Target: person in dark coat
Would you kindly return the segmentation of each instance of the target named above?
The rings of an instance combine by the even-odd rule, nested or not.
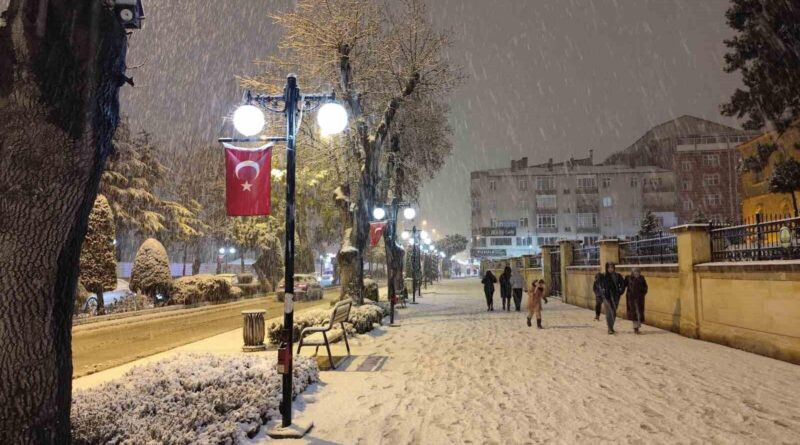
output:
[[[626,278],[627,291],[626,296],[627,316],[633,323],[634,331],[637,335],[644,319],[645,297],[648,291],[648,286],[645,278],[638,268],[634,268],[631,275]]]
[[[493,301],[494,287],[494,283],[497,283],[497,279],[491,271],[488,269],[482,280],[484,287],[485,296],[487,305],[487,311],[493,311]]]
[[[603,301],[603,296],[602,281],[603,273],[597,273],[594,280],[593,287],[593,292],[595,296],[595,316],[594,320],[598,322],[600,317]]]
[[[511,311],[512,284],[511,283],[511,268],[507,265],[504,270],[499,279],[500,283],[501,298],[502,302],[503,310]]]
[[[608,262],[605,266],[605,272],[601,280],[601,286],[603,293],[603,302],[605,306],[606,319],[608,327],[608,334],[615,334],[614,325],[616,317],[616,313],[620,298],[624,294],[626,287],[625,279],[620,274],[616,272],[614,263]]]

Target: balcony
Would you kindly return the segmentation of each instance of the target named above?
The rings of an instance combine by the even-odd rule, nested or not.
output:
[[[538,227],[534,230],[537,234],[548,233],[558,233],[558,228],[556,227]]]
[[[578,227],[576,231],[576,233],[588,233],[592,234],[596,233],[600,233],[600,228],[596,226],[592,227]]]
[[[536,207],[536,212],[540,214],[557,214],[558,212],[558,208],[556,207]]]
[[[596,194],[598,193],[598,189],[595,185],[595,187],[576,188],[575,190],[576,194]]]

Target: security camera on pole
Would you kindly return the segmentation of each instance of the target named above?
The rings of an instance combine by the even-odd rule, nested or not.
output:
[[[295,74],[289,74],[283,93],[278,95],[259,95],[253,96],[247,91],[244,105],[240,106],[233,115],[234,128],[246,138],[220,138],[219,142],[286,142],[286,221],[284,251],[285,259],[284,318],[281,342],[278,351],[278,372],[283,375],[282,390],[282,401],[280,407],[282,422],[280,427],[267,431],[272,438],[300,438],[311,429],[312,423],[292,424],[292,367],[293,319],[295,207],[296,133],[299,126],[299,118],[303,113],[320,107],[317,117],[317,122],[323,134],[334,134],[342,132],[347,125],[347,114],[343,106],[334,102],[335,98],[334,94],[301,94]],[[258,136],[265,124],[265,117],[262,108],[286,116],[286,136]],[[259,198],[268,201],[269,196]],[[277,108],[282,102],[283,108]]]

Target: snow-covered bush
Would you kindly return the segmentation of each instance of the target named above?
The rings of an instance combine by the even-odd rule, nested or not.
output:
[[[345,329],[348,335],[362,334],[371,331],[375,323],[380,324],[384,316],[389,311],[382,307],[382,305],[369,302],[361,306],[352,306],[348,320],[344,323]],[[295,341],[299,341],[299,337],[302,330],[307,327],[324,325],[328,322],[331,310],[310,310],[299,314],[295,314],[294,323],[294,337]],[[267,326],[266,330],[268,340],[273,344],[279,344],[280,338],[283,323],[272,322]],[[334,326],[333,329],[339,329],[339,326]]]
[[[131,369],[122,378],[88,390],[76,391],[73,395],[71,418],[73,444],[121,443],[128,444],[163,443],[174,444],[193,444],[198,443],[221,444],[242,443],[257,433],[261,425],[271,418],[279,416],[278,408],[281,396],[281,376],[277,374],[275,358],[259,355],[218,356],[209,354],[173,356],[159,362]],[[318,380],[318,368],[315,360],[298,356],[294,358],[293,377],[293,397],[305,390],[308,385]]]
[[[227,279],[218,276],[207,274],[198,274],[200,275],[186,276],[174,279],[171,292],[171,302],[175,304],[193,304],[201,302],[218,302],[235,298],[232,292],[233,287]],[[241,295],[241,290],[238,290],[238,294]]]
[[[253,283],[254,278],[252,274],[244,273],[243,274],[239,274],[236,276],[237,284],[249,284]]]
[[[370,278],[366,278],[364,281],[364,287],[365,295],[364,293],[365,298],[374,301],[378,301],[379,297],[379,288],[378,283],[374,280]]]
[[[131,279],[129,285],[130,289],[137,292],[143,293],[153,298],[158,294],[168,295],[172,280],[168,259],[166,251],[161,243],[155,239],[149,238],[143,242],[136,254],[131,273]]]
[[[243,296],[243,292],[241,288],[237,286],[232,286],[230,292],[230,298],[234,300],[239,299]]]

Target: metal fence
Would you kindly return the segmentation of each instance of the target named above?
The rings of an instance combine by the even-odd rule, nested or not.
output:
[[[573,250],[573,265],[580,266],[584,266],[599,265],[599,246],[589,246]]]
[[[800,217],[786,217],[776,216],[766,217],[757,213],[754,218],[747,220],[742,224],[721,227],[717,226],[710,229],[712,260],[726,262],[795,259],[800,259],[800,243],[797,239],[800,235]]]
[[[659,234],[659,236],[651,238],[638,238],[619,243],[621,264],[654,264],[677,263],[678,259],[677,250],[677,236],[669,234]]]

